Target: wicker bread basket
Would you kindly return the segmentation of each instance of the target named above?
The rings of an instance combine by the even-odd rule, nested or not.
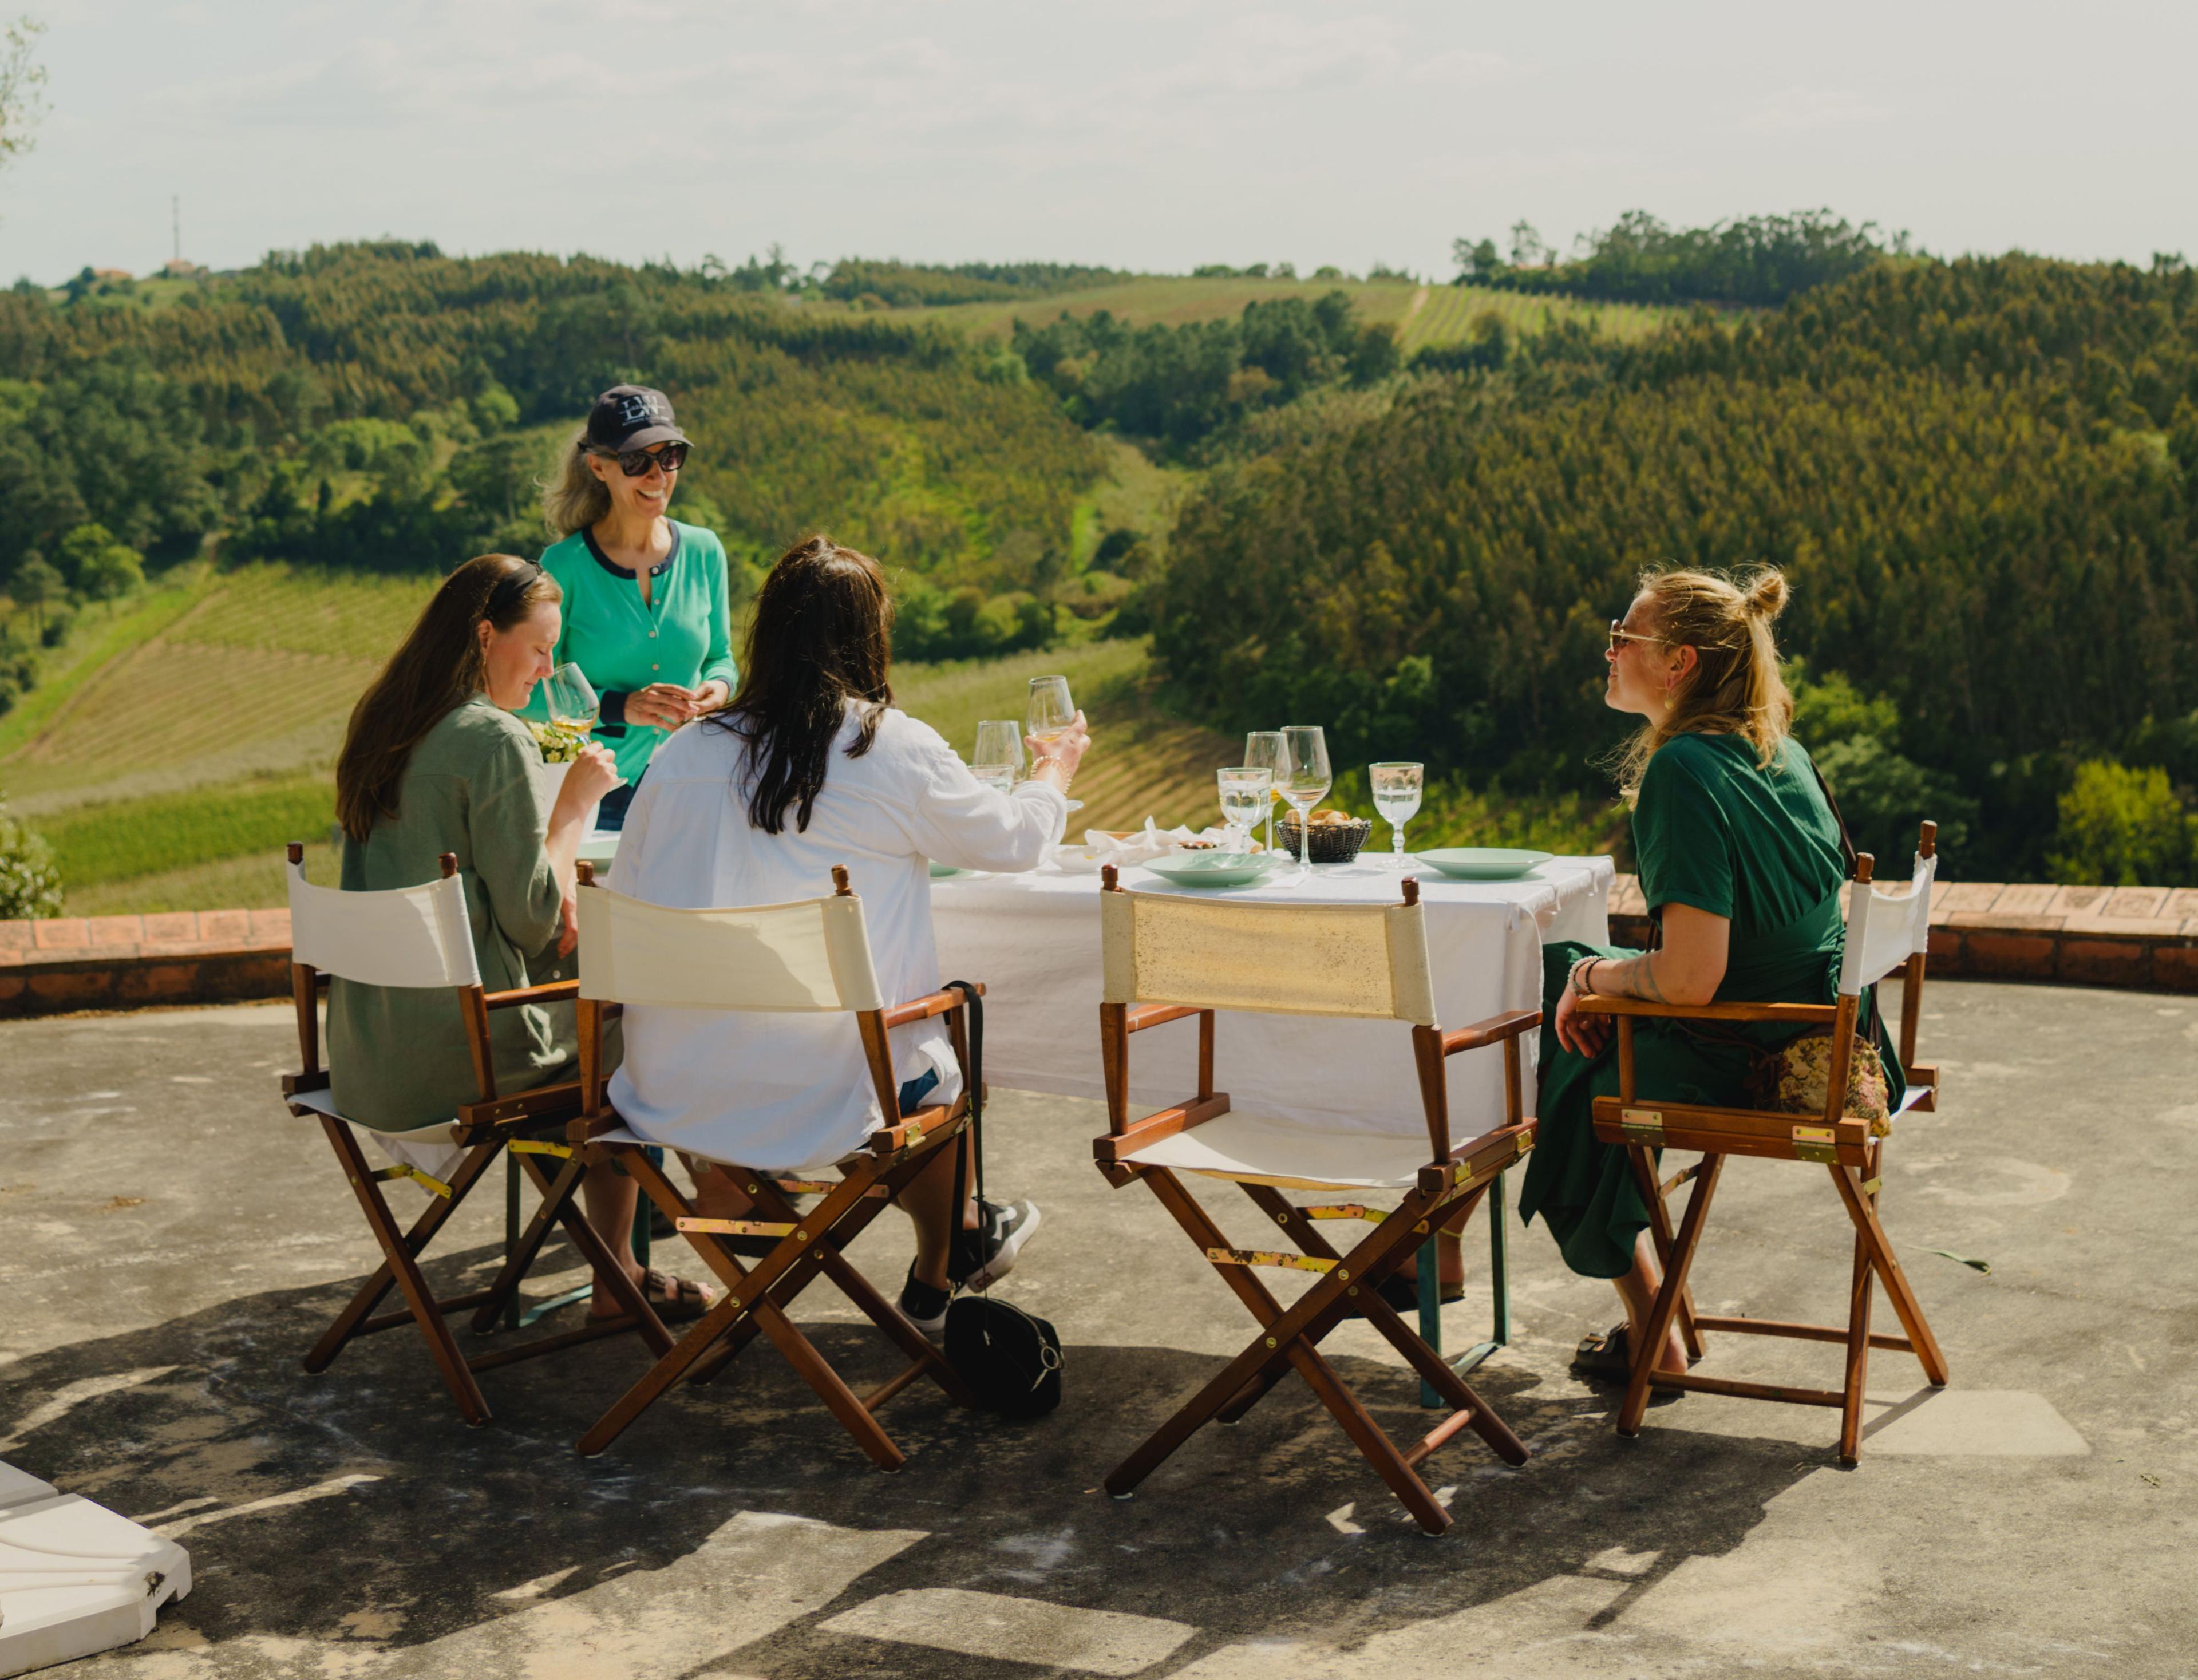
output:
[[[1312,823],[1311,827],[1311,861],[1314,863],[1341,863],[1354,861],[1371,832],[1372,823],[1367,819],[1352,819],[1339,823]],[[1300,825],[1295,811],[1291,811],[1278,825],[1278,841],[1293,858],[1300,856]]]

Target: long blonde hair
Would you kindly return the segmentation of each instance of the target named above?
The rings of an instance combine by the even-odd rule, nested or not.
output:
[[[608,515],[612,504],[610,490],[586,462],[590,451],[584,423],[575,430],[560,460],[556,477],[544,483],[542,504],[544,518],[555,537],[561,539],[579,530],[591,527]]]
[[[412,753],[436,723],[484,688],[487,671],[478,627],[486,619],[497,631],[508,631],[544,604],[562,600],[557,581],[527,561],[509,555],[486,555],[468,561],[446,578],[397,651],[354,706],[336,765],[337,815],[345,833],[363,844],[377,820],[398,816],[398,790]]]
[[[1676,688],[1667,715],[1645,724],[1625,748],[1618,767],[1621,792],[1630,803],[1637,795],[1649,760],[1670,739],[1689,732],[1742,735],[1754,746],[1759,766],[1768,769],[1791,728],[1794,700],[1783,677],[1771,625],[1788,602],[1789,589],[1781,572],[1766,567],[1737,584],[1722,576],[1681,568],[1643,575],[1640,590],[1653,601],[1657,633],[1667,648],[1692,647],[1697,654],[1695,666]]]

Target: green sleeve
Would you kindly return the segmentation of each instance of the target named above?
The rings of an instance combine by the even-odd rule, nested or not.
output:
[[[558,931],[562,895],[545,852],[546,826],[529,759],[532,746],[515,730],[503,732],[470,782],[468,821],[474,869],[491,917],[507,940],[520,953],[532,954],[545,947]]]
[[[1725,811],[1688,758],[1684,736],[1659,751],[1644,775],[1633,818],[1637,869],[1646,901],[1652,912],[1666,904],[1680,903],[1730,919],[1736,900],[1732,837]]]
[[[721,541],[711,533],[710,547],[714,552],[715,564],[708,569],[710,626],[708,647],[696,686],[714,679],[724,682],[729,693],[737,687],[737,667],[730,647],[729,562]]]

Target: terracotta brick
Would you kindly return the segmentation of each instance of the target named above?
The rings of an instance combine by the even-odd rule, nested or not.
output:
[[[2080,983],[2143,988],[2149,983],[2152,971],[2152,948],[2147,941],[2065,938],[2059,944],[2059,978]]]
[[[32,966],[25,969],[28,995],[35,1006],[53,1010],[90,1007],[107,1001],[113,990],[115,970],[109,968],[72,965],[45,968]]]
[[[234,949],[246,946],[250,938],[250,912],[241,910],[202,912],[199,913],[199,935],[201,942],[219,945],[226,948]]]
[[[194,1001],[197,995],[198,964],[192,962],[138,962],[116,971],[115,995],[116,1002],[131,1005]]]
[[[2104,886],[2065,886],[2054,890],[2046,909],[2048,913],[2059,915],[2096,914],[2113,891]]]
[[[288,948],[291,940],[290,912],[286,909],[255,910],[249,912],[250,939],[254,948]]]
[[[14,970],[0,971],[0,1016],[7,1016],[19,1012],[27,983],[19,968]]]
[[[2198,887],[2187,887],[2172,891],[2159,914],[2187,919],[2198,917]],[[0,936],[4,936],[5,924],[0,924]],[[4,943],[4,937],[0,937],[0,943]]]
[[[137,945],[142,939],[142,925],[141,917],[132,915],[89,918],[85,924],[90,946],[96,948]]]
[[[142,918],[143,925],[142,941],[147,944],[169,944],[193,942],[198,939],[198,917],[193,911],[151,914]]]
[[[2005,887],[1990,908],[1996,914],[2018,916],[2040,916],[2045,914],[2059,888],[2047,884],[2015,884]]]
[[[2110,918],[2149,920],[2165,916],[2164,906],[2171,892],[2167,887],[2125,887],[2113,892],[2099,914]],[[2172,919],[2178,922],[2182,918],[2178,916]]]
[[[67,950],[89,947],[89,936],[84,921],[80,919],[54,919],[32,922],[34,948],[43,950]]]
[[[2160,990],[2198,993],[2198,944],[2160,945],[2154,948],[2152,984]],[[0,977],[0,988],[5,988],[6,980]]]
[[[2021,933],[1974,930],[1964,933],[1965,974],[1974,977],[2049,980],[2056,978],[2058,941],[2049,933]]]
[[[1964,948],[1963,936],[1959,931],[1942,927],[1934,927],[1930,933],[1928,954],[1932,974],[1951,974],[1960,973]]]
[[[2036,915],[2011,915],[1993,911],[1986,913],[1958,914],[1951,916],[1945,925],[1957,930],[1980,929],[2009,931],[2027,931],[2049,933],[2057,932],[2065,926],[2065,917]]]
[[[1933,919],[1943,910],[1980,912],[1991,910],[1999,895],[2009,889],[2002,883],[1978,882],[1938,883],[1933,894]]]
[[[137,956],[142,959],[173,959],[177,957],[202,956],[234,949],[224,942],[212,942],[193,939],[172,941],[149,941],[137,947]]]
[[[31,950],[35,946],[34,923],[25,920],[0,921],[0,951],[12,950],[20,951]]]

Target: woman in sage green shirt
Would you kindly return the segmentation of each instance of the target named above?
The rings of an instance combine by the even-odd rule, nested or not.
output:
[[[1649,577],[1609,641],[1607,704],[1646,719],[1623,764],[1620,780],[1631,802],[1637,875],[1660,938],[1649,953],[1562,942],[1546,946],[1538,1141],[1521,1194],[1521,1217],[1544,1218],[1574,1272],[1613,1279],[1625,1305],[1628,1324],[1581,1345],[1577,1372],[1623,1381],[1631,1366],[1628,1335],[1646,1321],[1661,1279],[1646,1231],[1649,1216],[1622,1149],[1593,1136],[1591,1099],[1619,1091],[1610,1018],[1577,1014],[1576,998],[1589,992],[1688,1006],[1717,1001],[1832,1003],[1845,937],[1839,891],[1846,875],[1840,827],[1803,748],[1788,735],[1793,707],[1770,629],[1788,594],[1782,575],[1765,570],[1741,588],[1710,574],[1677,570]],[[1634,1030],[1637,1085],[1643,1096],[1729,1107],[1758,1106],[1747,1086],[1754,1061],[1793,1037],[1795,1030],[1748,1026],[1711,1032],[1692,1024],[1643,1018]],[[1674,1329],[1658,1365],[1683,1371],[1687,1358]],[[1898,1062],[1878,1033],[1894,1101],[1901,1092]]]
[[[485,555],[462,565],[439,590],[397,653],[355,707],[337,766],[337,809],[343,832],[340,884],[346,891],[410,887],[438,879],[443,853],[456,855],[482,985],[491,992],[554,980],[577,939],[573,915],[576,856],[590,807],[618,778],[610,753],[586,747],[550,804],[540,749],[528,726],[513,714],[551,668],[561,624],[559,585],[538,567],[511,555]],[[447,990],[375,986],[336,979],[331,980],[327,1026],[333,1098],[346,1118],[378,1133],[409,1133],[447,1124],[478,1087],[456,998]],[[498,1088],[508,1094],[572,1077],[577,1045],[570,1005],[497,1010],[491,1018]],[[597,1168],[583,1185],[590,1222],[642,1282],[629,1242],[637,1191],[631,1178]],[[648,1271],[645,1287],[675,1315],[707,1304],[700,1287]],[[599,1283],[597,1312],[616,1309]]]

